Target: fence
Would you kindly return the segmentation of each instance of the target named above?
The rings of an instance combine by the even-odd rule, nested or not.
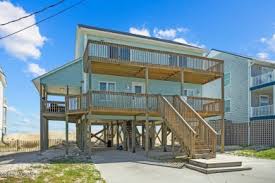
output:
[[[6,141],[5,144],[1,143],[0,144],[0,152],[25,152],[38,151],[40,148],[40,141],[38,140],[12,140],[10,141]],[[49,147],[55,146],[63,143],[64,140],[60,139],[49,139]]]
[[[239,122],[225,121],[225,145],[264,145],[275,146],[275,119],[267,119],[263,120],[254,120],[249,123],[245,122]],[[220,132],[220,121],[218,120],[216,121],[210,121],[209,123],[219,134]],[[220,144],[220,134],[218,137],[217,144]]]

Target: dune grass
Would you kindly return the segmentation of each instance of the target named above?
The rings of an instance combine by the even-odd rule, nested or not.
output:
[[[258,151],[254,150],[239,150],[234,152],[234,154],[242,156],[254,157],[266,159],[270,159],[275,160],[275,148],[270,148],[270,149]]]
[[[39,173],[33,177],[23,176],[22,177],[18,176],[10,176],[1,180],[0,181],[1,182],[9,183],[20,182],[28,183],[31,182],[39,183],[48,182],[54,183],[65,182],[63,183],[77,182],[82,183],[80,182],[99,183],[105,183],[104,178],[103,180],[100,174],[100,173],[91,162],[87,161],[84,161],[76,160],[72,158],[67,158],[63,159],[60,159],[51,161],[49,164],[41,166],[34,166],[30,168],[33,170],[39,170]]]

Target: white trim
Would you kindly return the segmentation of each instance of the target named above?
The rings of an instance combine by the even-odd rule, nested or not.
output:
[[[107,84],[106,87],[106,91],[110,91],[108,90],[109,88],[109,83],[113,83],[115,88],[114,87],[114,91],[116,91],[116,82],[112,81],[98,81],[98,89],[100,92],[100,83],[106,83]]]
[[[134,86],[141,86],[142,88],[142,93],[145,93],[145,83],[143,82],[132,82],[132,90],[131,88],[132,93],[135,93],[135,89]]]
[[[231,74],[231,72],[227,72],[225,73],[224,74],[224,75],[229,74],[229,84],[228,85],[224,85],[224,87],[228,87],[231,86],[232,79]],[[225,77],[224,76],[224,78],[225,78]],[[225,84],[225,81],[224,82]]]
[[[225,110],[225,101],[228,101],[226,100],[230,101],[229,104],[230,111],[229,109],[229,111],[225,111],[224,109],[225,114],[226,113],[231,113],[232,112],[231,109],[232,105],[231,107],[231,98],[228,98],[224,99],[224,108]]]
[[[266,105],[261,105],[261,97],[267,97],[268,98],[268,102],[267,105],[269,105],[269,101],[270,99],[269,95],[259,95],[259,106],[264,106]]]

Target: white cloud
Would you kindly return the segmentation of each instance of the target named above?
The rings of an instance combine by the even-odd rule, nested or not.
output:
[[[29,66],[28,67],[27,72],[31,73],[34,77],[36,77],[42,75],[46,73],[46,70],[38,65],[39,64],[31,63],[27,65]]]
[[[130,27],[129,32],[133,34],[141,35],[149,37],[151,36],[150,33],[150,31],[148,29],[144,28],[139,29],[134,27]]]
[[[169,29],[162,29],[154,28],[153,32],[155,37],[165,39],[172,39],[176,37],[177,33],[177,29],[171,29],[173,28]]]
[[[188,43],[184,38],[175,38],[174,41],[185,44],[189,44]]]
[[[257,57],[261,59],[268,59],[269,58],[269,54],[265,52],[259,52],[258,54],[257,52]]]
[[[261,42],[265,44],[270,51],[275,52],[275,32],[270,38],[266,38],[264,37],[260,39]]]
[[[8,111],[14,113],[18,116],[22,116],[24,114],[18,110],[13,106],[8,106]]]
[[[13,56],[22,60],[25,60],[29,58],[37,59],[40,58],[41,54],[40,48],[42,47],[46,39],[45,37],[41,35],[38,26],[33,26],[33,27],[12,36],[7,38],[0,41],[0,46],[8,53]],[[3,23],[28,15],[28,13],[21,7],[13,5],[10,1],[0,1],[0,22]],[[1,37],[19,30],[35,23],[35,15],[30,17],[7,25],[0,26],[0,35]]]

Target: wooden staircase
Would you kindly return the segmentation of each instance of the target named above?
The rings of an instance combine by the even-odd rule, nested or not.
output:
[[[175,96],[172,98],[167,99],[167,98],[163,96],[159,96],[159,111],[162,117],[167,124],[167,125],[175,135],[177,139],[182,147],[186,152],[190,158],[202,158],[207,159],[216,157],[216,146],[217,134],[213,128],[183,99],[179,96]]]

